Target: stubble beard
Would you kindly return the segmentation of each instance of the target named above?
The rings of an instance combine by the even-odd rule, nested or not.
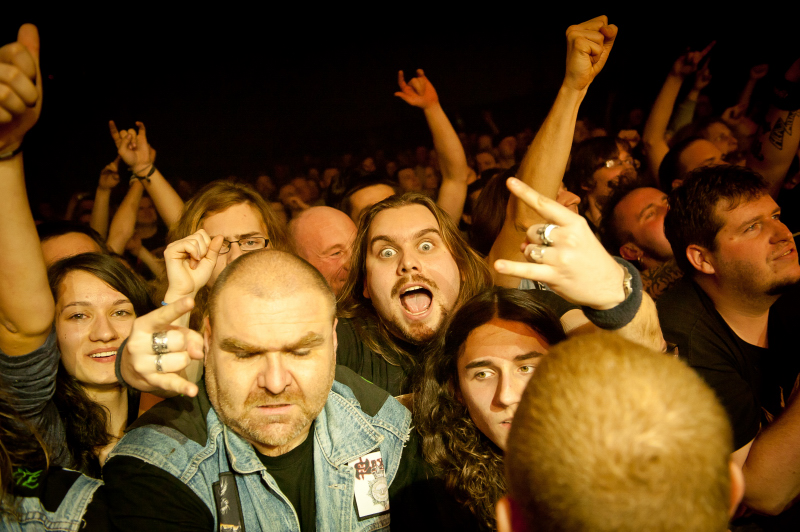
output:
[[[279,455],[292,449],[289,446],[318,416],[325,404],[332,384],[335,366],[333,366],[325,394],[319,397],[307,398],[302,392],[285,392],[275,395],[266,391],[248,394],[243,405],[238,405],[227,390],[220,387],[213,369],[208,364],[206,371],[207,392],[211,403],[221,421],[251,443],[275,449],[286,448]],[[298,411],[288,414],[266,415],[257,412],[258,406],[291,404],[296,406]]]

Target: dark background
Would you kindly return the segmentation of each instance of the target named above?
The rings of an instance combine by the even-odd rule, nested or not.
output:
[[[599,14],[579,7],[546,17],[536,11],[496,13],[497,6],[486,6],[483,12],[426,11],[388,18],[366,11],[324,13],[308,5],[291,14],[266,18],[245,12],[196,19],[194,12],[170,19],[151,9],[143,16],[80,13],[81,9],[62,14],[36,14],[0,24],[2,42],[14,41],[19,23],[29,21],[39,25],[44,93],[43,117],[26,140],[25,159],[30,193],[40,199],[64,202],[74,190],[94,190],[100,169],[117,155],[106,125],[111,118],[121,127],[132,127],[136,119],[145,122],[151,144],[158,150],[158,168],[171,180],[181,177],[200,183],[232,175],[250,179],[280,163],[295,164],[308,153],[326,161],[347,151],[358,155],[380,147],[391,151],[431,143],[423,115],[394,96],[397,69],[404,69],[408,79],[416,68],[423,68],[438,91],[443,107],[459,130],[480,131],[480,111],[490,109],[503,133],[514,134],[526,126],[537,127],[555,96],[564,72],[566,27]],[[700,49],[713,39],[718,41],[711,58],[712,83],[707,90],[718,113],[735,102],[753,64],[770,61],[774,72],[800,53],[790,29],[782,32],[778,17],[696,18],[650,17],[628,10],[607,10],[608,19],[621,29],[607,66],[593,84],[581,110],[602,125],[638,105],[648,110],[673,60],[688,47]],[[104,23],[89,22],[98,17],[108,18]]]

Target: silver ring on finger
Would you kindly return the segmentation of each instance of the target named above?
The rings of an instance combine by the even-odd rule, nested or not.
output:
[[[552,230],[560,226],[553,224],[545,224],[538,229],[538,235],[544,246],[551,246],[554,242],[550,237]]]
[[[529,253],[529,256],[532,261],[536,263],[542,263],[546,249],[546,246],[542,245],[543,246],[537,245],[533,245]]]
[[[159,331],[152,334],[152,348],[154,353],[161,355],[169,353],[167,331]]]
[[[157,372],[162,373],[163,373],[162,359],[163,355],[164,354],[159,354],[156,356],[155,363]]]

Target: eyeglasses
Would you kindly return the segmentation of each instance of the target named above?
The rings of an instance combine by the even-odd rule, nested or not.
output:
[[[638,170],[642,164],[637,160],[632,158],[624,160],[618,159],[610,159],[599,165],[598,169],[605,167],[606,168],[613,168],[619,166],[629,166],[634,168]]]
[[[269,244],[269,238],[255,236],[253,237],[246,237],[236,241],[232,241],[224,240],[221,248],[219,252],[221,254],[226,254],[230,251],[232,243],[233,244],[237,242],[242,252],[248,252],[263,249]]]

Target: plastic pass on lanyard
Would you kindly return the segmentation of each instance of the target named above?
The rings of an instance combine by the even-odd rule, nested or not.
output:
[[[348,466],[354,468],[355,482],[355,497],[358,513],[361,518],[384,512],[389,510],[388,485],[386,479],[383,460],[379,451],[375,451],[350,462]]]

